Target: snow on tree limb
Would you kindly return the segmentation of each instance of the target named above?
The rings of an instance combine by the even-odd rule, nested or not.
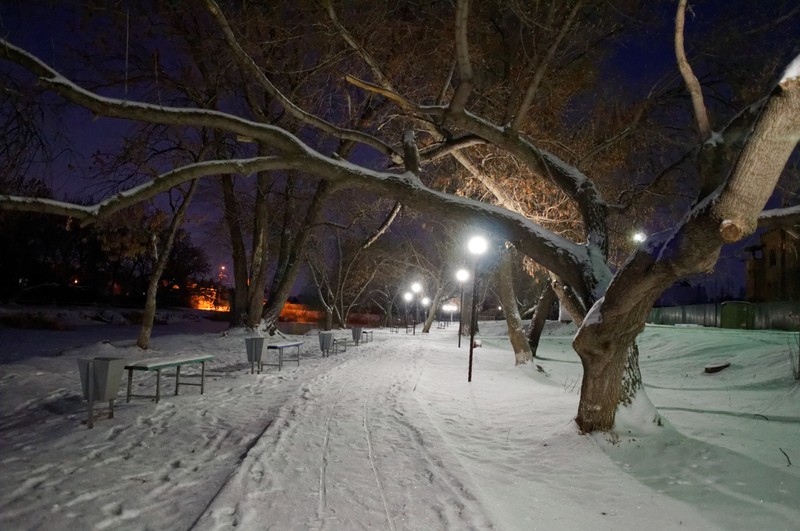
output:
[[[791,81],[796,80],[800,77],[800,54],[794,58],[794,59],[787,67],[783,74],[780,84],[783,85],[783,84]]]
[[[800,220],[800,204],[792,207],[765,210],[759,215],[758,222],[758,227],[786,226],[797,224]]]
[[[78,86],[30,54],[4,41],[0,41],[0,56],[23,66],[40,76],[43,84],[72,102],[101,115],[152,123],[182,126],[216,128],[250,138],[272,149],[275,155],[250,159],[220,160],[205,161],[174,169],[151,181],[112,196],[95,205],[86,207],[47,200],[0,196],[0,209],[7,209],[46,212],[73,217],[86,222],[150,198],[181,183],[205,176],[235,173],[244,175],[272,169],[296,169],[329,181],[336,187],[350,187],[376,191],[420,209],[446,214],[456,221],[468,224],[477,224],[514,243],[523,252],[549,269],[557,271],[566,282],[579,286],[583,284],[583,275],[588,259],[585,248],[547,230],[515,212],[478,201],[454,196],[427,189],[412,172],[393,173],[373,170],[321,154],[284,129],[274,126],[250,121],[218,111],[161,106],[101,96]]]

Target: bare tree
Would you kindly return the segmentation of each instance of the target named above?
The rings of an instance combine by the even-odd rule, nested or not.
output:
[[[711,189],[708,183],[719,183],[709,194],[699,196],[684,219],[675,222],[668,237],[641,245],[613,276],[609,262],[608,214],[611,206],[588,173],[536,142],[536,129],[529,129],[541,80],[528,72],[509,113],[478,115],[472,109],[495,107],[478,98],[491,95],[481,74],[488,65],[470,44],[470,3],[458,0],[452,22],[452,50],[456,58],[453,77],[447,76],[440,97],[424,100],[405,95],[385,76],[378,75],[379,63],[368,53],[358,52],[374,73],[374,83],[350,77],[352,84],[369,93],[392,101],[410,124],[427,123],[425,149],[416,149],[413,134],[382,141],[374,131],[344,129],[299,107],[270,81],[269,75],[239,43],[235,32],[215,1],[206,2],[242,72],[297,121],[327,136],[358,143],[377,157],[396,165],[404,163],[405,171],[393,171],[341,160],[336,154],[326,155],[326,144],[291,134],[287,129],[246,119],[233,113],[149,104],[102,96],[82,88],[36,58],[5,41],[1,56],[35,74],[42,86],[97,114],[184,128],[213,128],[256,141],[264,149],[252,157],[211,159],[170,170],[128,193],[113,195],[95,205],[83,206],[42,199],[0,196],[0,206],[7,209],[43,211],[89,222],[154,196],[184,182],[211,175],[235,174],[244,175],[277,170],[297,170],[327,181],[333,192],[352,188],[402,201],[405,206],[461,224],[480,226],[552,272],[557,277],[556,292],[581,325],[573,345],[585,367],[576,422],[583,431],[611,430],[618,405],[630,402],[641,389],[635,340],[657,295],[678,278],[713,267],[722,246],[749,235],[796,144],[800,129],[800,69],[795,61],[754,113],[744,112],[712,134],[719,142],[705,142],[700,153],[701,190]],[[520,213],[501,188],[471,161],[481,144],[556,187],[568,199],[580,229],[574,240],[556,233]],[[420,179],[426,163],[442,152],[451,153],[468,173],[493,192],[497,205],[453,195],[427,186]],[[591,16],[590,4],[571,3],[554,28],[574,29],[573,22]],[[547,52],[532,63],[553,65]],[[482,28],[491,24],[485,17],[479,20]],[[556,29],[554,43],[559,42],[561,31]],[[733,160],[732,167],[716,161]]]

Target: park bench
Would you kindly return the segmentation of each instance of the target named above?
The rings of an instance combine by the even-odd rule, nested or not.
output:
[[[180,356],[144,359],[128,364],[123,368],[128,371],[127,402],[130,402],[131,397],[154,398],[157,404],[160,399],[161,370],[169,368],[175,368],[175,395],[179,395],[179,386],[184,385],[199,386],[201,395],[204,391],[205,362],[211,360],[215,357],[211,355],[186,355]],[[136,395],[132,394],[132,383],[133,371],[141,371],[156,372],[156,391],[155,395]],[[194,364],[201,364],[200,383],[190,383],[181,381],[181,367],[185,365],[191,365]]]
[[[373,341],[373,331],[368,330],[364,330],[363,332],[362,330],[362,336],[364,340],[365,343]]]
[[[300,348],[303,344],[303,342],[286,342],[266,345],[268,350],[277,350],[278,352],[277,363],[267,363],[263,362],[259,365],[277,366],[281,371],[284,361],[296,361],[299,367],[300,361]],[[285,357],[284,352],[288,349],[295,349],[293,357]]]

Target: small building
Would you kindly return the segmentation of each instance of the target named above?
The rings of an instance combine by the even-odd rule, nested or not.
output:
[[[747,261],[747,274],[746,297],[749,301],[758,302],[788,300],[800,300],[800,235],[796,229],[791,227],[773,227],[761,234],[760,243],[746,248],[749,253]]]

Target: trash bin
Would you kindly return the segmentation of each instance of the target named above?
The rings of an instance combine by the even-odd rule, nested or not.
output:
[[[97,357],[93,359],[77,359],[83,394],[88,403],[88,428],[93,428],[94,420],[94,401],[109,401],[109,413],[108,418],[113,418],[113,403],[118,391],[125,364],[125,358],[107,357]]]
[[[328,355],[333,346],[333,331],[320,331],[319,334],[319,342],[320,348],[324,356]]]
[[[358,327],[354,326],[353,328],[352,326],[352,333],[353,339],[355,344],[358,345],[361,339],[363,330],[363,327]]]
[[[258,372],[260,375],[265,339],[267,338],[261,337],[247,337],[245,339],[247,355],[247,360],[251,365],[251,374],[253,374],[255,365],[258,365]]]

